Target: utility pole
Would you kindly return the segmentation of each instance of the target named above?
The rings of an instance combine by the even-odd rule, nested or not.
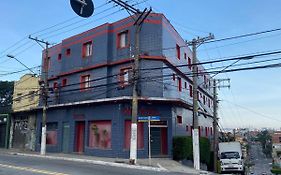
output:
[[[197,79],[198,78],[197,71],[197,56],[196,51],[199,46],[206,41],[213,39],[214,39],[214,35],[210,33],[208,37],[200,38],[195,38],[191,41],[185,43],[189,46],[192,46],[192,64],[193,86],[193,130],[192,134],[193,148],[193,155],[194,167],[196,170],[200,170],[200,154],[199,141],[198,122],[198,96],[197,92],[198,88]]]
[[[229,82],[230,84],[230,79],[213,79],[213,91],[214,95],[213,100],[214,103],[213,108],[213,134],[213,141],[214,161],[213,159],[214,172],[215,172],[219,171],[217,169],[218,148],[218,101],[219,103],[218,97],[217,88],[226,88],[224,87],[230,88]],[[228,85],[221,85],[222,82],[224,82],[227,81],[228,83]]]
[[[138,87],[139,75],[139,65],[140,45],[140,33],[141,27],[144,21],[151,12],[152,11],[151,7],[148,11],[146,7],[143,11],[141,11],[121,0],[112,0],[112,3],[113,2],[120,6],[124,8],[129,12],[129,11],[135,14],[136,18],[135,23],[134,21],[135,31],[135,46],[134,55],[133,74],[132,81],[133,85],[132,104],[132,112],[131,129],[130,150],[130,161],[129,159],[130,164],[136,164],[137,156],[137,127],[138,107],[138,99],[139,91]]]
[[[40,155],[45,155],[46,153],[46,131],[47,127],[46,123],[47,119],[48,98],[48,72],[49,62],[48,50],[50,43],[49,43],[46,41],[37,39],[37,38],[38,37],[34,38],[30,36],[29,35],[29,39],[36,41],[43,49],[45,49],[45,54],[43,57],[42,71],[43,75],[42,74],[43,82],[41,92],[43,102],[42,121],[42,126],[41,141]],[[41,45],[41,43],[45,44],[45,48]]]

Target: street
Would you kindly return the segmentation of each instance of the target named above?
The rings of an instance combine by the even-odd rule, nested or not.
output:
[[[0,175],[37,175],[41,174],[54,175],[113,175],[111,174],[118,175],[133,175],[137,174],[148,175],[160,175],[178,174],[176,173],[160,172],[141,170],[122,168],[107,166],[97,165],[85,163],[72,162],[70,161],[52,160],[41,158],[33,158],[21,156],[5,154],[0,154]]]
[[[272,160],[270,158],[266,158],[266,157],[262,151],[262,148],[260,144],[259,143],[255,143],[251,145],[250,153],[249,157],[250,156],[251,161],[254,165],[251,167],[249,172],[253,174],[258,175],[265,173],[268,175],[269,174],[271,174],[270,169],[271,169],[271,165],[270,164]]]

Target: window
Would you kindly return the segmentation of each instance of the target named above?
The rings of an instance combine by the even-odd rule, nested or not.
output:
[[[46,144],[49,145],[57,145],[57,136],[58,124],[57,122],[53,122],[51,123],[47,123],[46,140]]]
[[[56,82],[53,83],[53,88],[54,90],[58,88],[58,83]]]
[[[188,66],[191,71],[192,68],[191,63],[192,65],[191,59],[192,58],[188,57]]]
[[[128,46],[129,44],[128,39],[129,41],[128,35],[128,31],[124,31],[124,32],[119,33],[117,37],[117,48],[123,48]]]
[[[189,126],[187,124],[186,126],[186,132],[190,131],[189,130]]]
[[[180,47],[177,43],[176,47],[176,51],[177,57],[180,61],[181,52],[180,54]]]
[[[175,82],[176,76],[173,72],[173,79]]]
[[[281,137],[279,137],[279,141],[281,144]]]
[[[89,122],[89,147],[93,148],[106,149],[110,149],[111,147],[111,141],[112,135],[111,128],[112,126],[111,121],[91,121],[93,122]]]
[[[58,54],[57,60],[60,61],[61,61],[62,57],[62,56],[61,52],[60,54]]]
[[[66,56],[70,56],[71,52],[71,49],[69,48],[67,49],[66,50]]]
[[[90,41],[88,42],[83,44],[82,53],[82,57],[87,57],[92,55],[93,49],[92,41]]]
[[[187,54],[185,52],[184,54],[184,58],[186,61],[187,57]]]
[[[192,85],[189,85],[189,96],[192,97],[193,97],[193,89]]]
[[[205,132],[206,138],[208,135],[208,129],[209,128],[205,127]]]
[[[203,97],[203,104],[206,105],[206,98],[204,94]]]
[[[208,97],[208,107],[210,107],[210,99]]]
[[[131,149],[130,148],[131,129],[131,121],[129,120],[125,120],[124,139],[125,137],[124,142],[124,148],[127,150]],[[137,123],[137,148],[139,149],[143,149],[144,147],[144,127],[143,123]]]
[[[176,117],[177,121],[177,124],[182,124],[182,116],[177,115],[177,119]]]
[[[90,75],[85,75],[81,76],[80,86],[81,90],[85,90],[89,88],[90,86]]]
[[[125,86],[129,85],[130,81],[132,77],[132,69],[131,67],[129,68],[122,68],[120,71],[120,84],[121,86]]]
[[[66,86],[67,84],[67,79],[65,77],[62,81],[62,87]]]
[[[178,79],[178,91],[180,91],[181,93],[182,89],[182,82],[180,77],[176,78]]]
[[[213,135],[213,128],[211,126],[210,130],[210,134]]]
[[[198,132],[200,138],[201,136],[201,128],[202,127],[198,126]]]
[[[187,89],[187,82],[184,83],[184,88]]]

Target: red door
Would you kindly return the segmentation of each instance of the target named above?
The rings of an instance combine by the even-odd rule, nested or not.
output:
[[[75,152],[83,153],[84,151],[84,142],[85,126],[85,122],[76,122],[76,136],[75,134],[76,139],[75,139],[76,141]]]

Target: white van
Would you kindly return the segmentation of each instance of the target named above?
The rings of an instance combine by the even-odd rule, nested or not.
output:
[[[242,153],[241,146],[240,142],[222,142],[220,143],[219,144],[219,155],[221,171],[223,173],[237,173],[244,174],[245,170],[244,169],[244,163]]]

